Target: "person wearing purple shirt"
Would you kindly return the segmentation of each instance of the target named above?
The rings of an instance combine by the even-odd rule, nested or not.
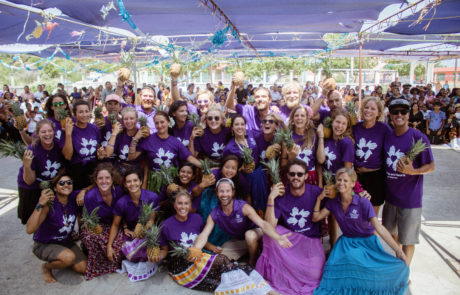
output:
[[[231,154],[237,156],[242,161],[243,146],[251,149],[254,162],[257,167],[259,156],[258,147],[252,132],[246,130],[246,122],[243,116],[239,115],[233,117],[231,127],[234,137],[230,139],[223,151],[223,157]],[[253,171],[243,171],[246,173],[250,173]]]
[[[222,178],[216,183],[217,196],[221,205],[213,209],[208,217],[205,227],[202,232],[195,241],[194,247],[201,249],[204,247],[216,223],[224,231],[236,239],[236,240],[244,238],[249,251],[249,265],[254,266],[257,260],[256,253],[257,255],[258,241],[263,233],[276,240],[281,247],[288,248],[292,245],[287,238],[288,235],[279,235],[271,225],[262,219],[250,205],[241,200],[234,200],[235,190],[234,184],[230,179]],[[235,241],[229,241],[221,247],[224,255],[227,243],[235,245]],[[241,255],[243,253],[238,253],[237,256]],[[253,227],[258,225],[258,229]]]
[[[172,103],[169,109],[169,116],[174,119],[175,124],[170,130],[170,135],[175,137],[182,142],[184,146],[188,148],[191,141],[190,138],[192,134],[194,127],[193,123],[187,119],[189,113],[187,109],[187,102],[179,100]]]
[[[119,120],[121,119],[120,114],[122,107],[122,99],[116,94],[109,94],[105,99],[105,104],[108,114],[109,115],[113,115]],[[103,122],[98,120],[93,123],[100,128],[101,132],[102,139],[101,146],[105,149],[109,141],[113,131],[112,128],[113,124],[109,121],[108,116],[105,119],[105,125],[97,125]],[[110,162],[116,162],[113,154],[111,157],[107,157]]]
[[[333,90],[328,92],[322,96],[316,101],[312,107],[313,115],[312,119],[317,122],[322,123],[326,117],[330,117],[335,110],[339,110],[343,109],[342,95],[338,90]],[[327,99],[327,107],[323,106],[324,99]],[[334,82],[334,89],[335,87],[335,80]],[[324,91],[328,91],[326,90],[323,88]]]
[[[314,294],[330,294],[332,290],[336,293],[365,294],[387,293],[396,294],[405,294],[407,288],[409,274],[408,259],[401,248],[392,238],[386,228],[379,223],[370,201],[353,193],[353,188],[357,180],[356,172],[351,168],[340,168],[336,174],[336,188],[339,193],[333,200],[330,188],[325,189],[318,197],[315,204],[312,221],[317,222],[332,213],[335,217],[343,233],[329,255],[319,287],[315,290]],[[374,233],[375,231],[394,251],[397,258],[385,251]],[[320,204],[326,197],[328,199],[324,208],[320,210]]]
[[[382,223],[402,246],[404,252],[408,258],[409,264],[412,259],[419,236],[420,231],[422,208],[423,186],[423,175],[428,173],[434,171],[434,161],[429,142],[426,136],[419,131],[409,127],[409,103],[403,99],[394,99],[389,103],[390,118],[394,124],[394,129],[386,139],[384,146],[386,160],[385,165],[387,177],[386,180],[386,201],[382,215]],[[427,147],[424,151],[417,155],[413,161],[404,161],[401,159],[411,148],[413,144],[419,140],[423,141]]]
[[[61,153],[58,142],[54,137],[54,130],[52,122],[45,119],[37,123],[36,133],[37,139],[28,146],[23,156],[23,165],[19,170],[18,179],[17,177],[19,195],[18,214],[18,218],[21,219],[22,224],[25,224],[32,213],[37,202],[40,196],[41,191],[39,186],[42,181],[49,181],[57,175],[59,169],[64,166],[64,159]]]
[[[51,189],[43,190],[34,211],[28,220],[26,226],[26,232],[34,235],[33,253],[41,260],[46,261],[41,267],[42,274],[45,282],[50,283],[57,282],[52,272],[53,269],[63,269],[72,266],[73,270],[79,273],[84,273],[87,265],[87,261],[85,256],[81,250],[71,239],[72,230],[77,219],[77,206],[75,201],[75,197],[77,192],[73,192],[72,180],[68,174],[64,172],[60,172],[52,183]]]
[[[289,120],[291,112],[294,108],[300,105],[304,106],[307,109],[309,118],[313,115],[312,109],[308,106],[304,104],[301,104],[302,87],[298,82],[293,81],[284,85],[282,90],[282,94],[285,101],[285,104],[280,107],[276,113],[279,115],[286,125],[290,124]]]
[[[290,233],[289,239],[293,246],[287,249],[282,249],[270,239],[264,236],[262,254],[257,262],[256,269],[270,284],[274,289],[283,294],[312,294],[313,290],[319,285],[325,260],[324,252],[320,238],[320,223],[312,222],[313,209],[317,198],[322,192],[321,188],[307,184],[308,172],[306,162],[295,158],[287,164],[287,174],[288,184],[286,189],[282,182],[273,185],[268,198],[267,208],[264,219],[273,226],[280,235]],[[286,228],[277,224],[280,217],[284,222]],[[293,273],[297,274],[294,278],[291,274]]]
[[[362,102],[361,113],[363,121],[353,127],[353,135],[355,142],[355,156],[354,167],[358,174],[358,179],[363,187],[371,196],[371,202],[377,215],[379,214],[380,206],[384,203],[385,197],[385,178],[386,176],[384,166],[384,143],[386,138],[391,131],[390,127],[379,120],[383,119],[383,106],[379,99],[375,97],[368,97]]]
[[[197,158],[200,154],[215,161],[219,161],[222,159],[223,151],[229,139],[230,133],[230,129],[224,126],[225,119],[224,114],[219,106],[215,105],[209,108],[209,109],[202,119],[205,118],[206,127],[203,134],[200,135],[199,129],[195,128],[191,135],[189,149],[192,154]]]
[[[97,209],[97,215],[100,219],[98,223],[102,230],[100,233],[95,233],[84,225],[81,229],[82,239],[82,243],[88,252],[88,263],[85,274],[85,279],[89,280],[106,273],[112,273],[120,268],[122,257],[121,249],[124,241],[122,231],[119,231],[112,245],[114,251],[113,262],[107,258],[107,244],[110,232],[110,228],[113,221],[113,212],[116,204],[123,194],[123,191],[120,186],[121,182],[121,178],[110,162],[103,162],[97,166],[92,177],[95,187],[86,192],[86,190],[82,190],[77,197],[77,204],[84,207],[88,214],[92,214],[93,210]]]
[[[159,105],[160,101],[156,96],[154,89],[148,86],[146,86],[141,90],[140,95],[140,105],[136,106],[136,110],[138,111],[138,117],[147,117],[147,126],[149,127],[151,135],[157,131],[154,121],[154,117],[156,113],[156,109]],[[138,128],[141,126],[138,122]]]
[[[93,171],[97,164],[98,150],[101,140],[101,134],[99,128],[89,122],[91,115],[89,103],[83,100],[77,100],[73,106],[73,110],[76,115],[75,125],[70,118],[66,118],[65,135],[65,139],[61,142],[62,148],[62,152],[66,160],[70,161],[72,168],[71,172],[75,188],[80,189],[86,187],[90,184],[89,176]]]

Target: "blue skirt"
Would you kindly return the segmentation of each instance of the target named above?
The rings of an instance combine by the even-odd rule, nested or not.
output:
[[[263,218],[267,203],[267,199],[269,194],[268,186],[265,173],[262,167],[258,166],[252,173],[246,175],[246,176],[250,185],[251,190],[252,206],[261,217]]]
[[[405,294],[408,285],[409,269],[403,261],[385,252],[376,235],[368,237],[358,237],[352,238],[341,236],[334,247],[326,263],[320,285],[315,291],[313,295],[332,294],[360,295],[367,294],[389,295],[394,294],[401,295]]]

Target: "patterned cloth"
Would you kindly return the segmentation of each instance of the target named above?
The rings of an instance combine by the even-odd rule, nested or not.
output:
[[[186,259],[169,257],[168,260],[168,268],[174,281],[183,287],[192,288],[198,287],[199,290],[212,291],[215,289],[220,281],[220,275],[221,271],[215,272],[216,268],[220,268],[218,265],[214,266],[214,262],[216,259],[217,255],[212,255],[205,253],[203,253],[201,258],[193,263],[184,260]],[[185,270],[183,266],[188,266]]]
[[[112,273],[116,271],[120,267],[122,256],[121,248],[123,243],[123,236],[122,231],[119,231],[112,245],[115,255],[114,262],[109,261],[106,254],[107,252],[107,247],[110,231],[110,225],[106,224],[101,224],[102,229],[102,233],[98,235],[90,235],[85,227],[82,230],[82,245],[88,250],[88,261],[85,276],[85,280],[90,280],[103,274]]]

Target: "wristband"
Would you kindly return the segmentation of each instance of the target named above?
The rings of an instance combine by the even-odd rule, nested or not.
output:
[[[172,80],[171,82],[172,86],[177,86],[178,84],[177,80]]]
[[[107,143],[107,146],[109,146],[113,148],[114,148],[114,145],[113,145],[109,143]]]
[[[274,204],[267,204],[267,207],[274,207]]]
[[[39,203],[37,203],[36,207],[35,205],[35,210],[39,211],[39,210],[43,208],[43,206]]]

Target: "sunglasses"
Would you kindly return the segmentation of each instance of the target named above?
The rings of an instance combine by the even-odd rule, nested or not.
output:
[[[73,181],[72,180],[68,180],[64,181],[62,180],[57,183],[61,186],[64,186],[65,184],[70,185],[74,184],[73,183]]]
[[[207,119],[209,121],[214,121],[212,120],[217,121],[218,121],[222,118],[219,116],[213,116],[215,117],[211,116],[208,116]]]
[[[295,176],[299,177],[303,177],[306,173],[298,172],[288,172],[288,175],[291,177],[295,177]]]
[[[66,103],[62,102],[55,102],[52,104],[54,107],[61,106],[62,106]]]
[[[274,120],[270,119],[263,119],[262,122],[263,124],[270,123],[268,124],[273,124],[276,122]]]
[[[394,110],[390,111],[390,114],[393,115],[397,115],[399,114],[404,115],[408,114],[409,110],[405,109],[397,109],[399,110]]]

